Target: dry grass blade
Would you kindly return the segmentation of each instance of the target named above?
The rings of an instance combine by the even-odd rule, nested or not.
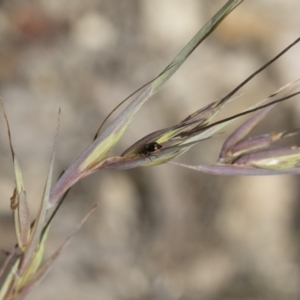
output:
[[[21,191],[18,198],[18,207],[17,212],[18,210],[18,216],[19,220],[18,221],[20,229],[20,234],[19,232],[21,242],[20,247],[24,250],[27,245],[28,242],[30,237],[30,222],[31,224],[30,218],[30,214],[28,205],[25,191],[21,189]]]
[[[282,87],[267,98],[257,104],[260,106],[262,103],[270,101],[270,99],[274,99],[271,103],[265,105],[271,105],[264,108],[257,114],[251,118],[243,124],[228,137],[224,143],[222,149],[220,153],[220,160],[224,159],[234,146],[248,135],[258,124],[262,119],[280,102],[273,102],[281,99],[282,98],[275,100],[279,95],[283,96],[282,93],[285,92],[286,97],[290,91],[286,91],[288,89],[292,90],[298,87],[300,81],[299,79],[289,83]]]
[[[26,195],[22,173],[18,160],[13,149],[11,132],[7,115],[2,101],[0,97],[2,113],[5,119],[10,149],[13,160],[15,176],[16,188],[11,199],[11,207],[13,211],[14,216],[15,230],[16,235],[18,244],[23,251],[28,242],[30,233],[30,217],[29,210],[27,202]]]
[[[15,247],[11,250],[7,256],[7,257],[4,262],[0,270],[0,280],[3,275],[7,267],[11,261],[14,256],[15,256],[17,248],[17,246]]]
[[[62,195],[73,185],[80,179],[90,174],[93,169],[102,161],[108,152],[119,140],[123,135],[134,117],[148,99],[159,90],[178,69],[196,48],[221,22],[232,10],[242,2],[242,0],[229,0],[203,27],[179,53],[172,61],[156,78],[139,90],[139,93],[135,95],[132,101],[112,122],[76,160],[65,172],[54,187],[51,193],[51,198],[49,206],[55,205]]]
[[[153,89],[151,93],[155,93],[176,71],[184,62],[188,57],[197,47],[218,25],[234,8],[243,2],[243,0],[230,0],[214,15],[193,38],[180,52],[173,60],[157,77],[153,79],[133,93],[127,97],[116,106],[108,115],[104,120],[100,126],[95,136],[95,140],[97,138],[104,124],[108,119],[116,110],[118,108],[138,92],[145,88],[147,86],[153,83],[153,88],[155,85],[157,90]]]
[[[33,226],[30,242],[23,257],[22,258],[19,270],[19,275],[21,276],[27,266],[29,262],[32,258],[40,242],[41,236],[42,231],[44,227],[47,209],[50,196],[50,192],[53,174],[54,162],[55,157],[55,153],[57,142],[58,133],[60,122],[60,110],[59,110],[57,126],[55,136],[53,148],[51,161],[45,188],[44,192],[43,199],[40,206],[39,212]]]
[[[69,243],[71,239],[80,229],[96,209],[97,208],[97,204],[96,204],[92,206],[88,212],[72,232],[60,247],[51,255],[39,269],[30,279],[27,283],[22,289],[19,294],[15,299],[16,300],[22,300],[35,286],[39,284],[39,283],[47,274],[50,270],[56,260]]]
[[[300,94],[300,92],[297,92],[262,105],[260,104],[270,100],[284,90],[284,88],[282,88],[269,97],[261,101],[253,108],[211,124],[204,126],[199,133],[195,132],[192,132],[191,136],[184,136],[182,140],[175,136],[174,142],[171,141],[160,144],[161,147],[152,153],[144,154],[136,148],[136,145],[140,145],[139,141],[129,148],[131,151],[126,150],[125,155],[120,157],[112,157],[105,160],[94,166],[91,172],[94,172],[100,169],[108,169],[123,170],[133,168],[140,166],[153,166],[167,162],[174,158],[179,156],[201,141],[208,139],[214,136],[219,130],[227,125],[234,120],[242,116],[264,109],[266,110],[258,113],[260,117],[256,119],[256,116],[249,120],[252,122],[245,124],[249,127],[248,129],[242,128],[243,135],[245,135],[250,127],[254,128],[254,119],[257,123],[264,116],[265,116],[269,109],[281,102],[294,97]],[[164,129],[148,136],[152,138],[156,137],[156,141],[159,142],[161,137],[157,136],[159,132],[162,134],[162,138],[166,133]],[[286,88],[299,81],[296,81],[284,86]],[[171,128],[177,128],[177,126]],[[135,152],[135,155],[131,155]],[[144,142],[145,138],[143,138]]]
[[[289,147],[277,148],[272,146],[273,142],[299,133],[299,129],[295,129],[290,131],[285,131],[277,133],[268,133],[263,135],[247,138],[246,137],[252,130],[267,114],[275,106],[281,102],[294,97],[300,95],[300,90],[290,94],[291,90],[298,88],[299,79],[287,84],[272,94],[267,98],[259,102],[255,108],[250,109],[231,117],[211,124],[204,128],[210,128],[254,111],[261,110],[259,113],[241,125],[238,129],[233,132],[225,142],[221,151],[220,158],[216,165],[206,166],[207,165],[193,166],[179,163],[169,162],[173,164],[183,167],[215,175],[231,175],[254,176],[288,174],[296,174],[300,173],[300,148],[296,146]],[[263,103],[267,104],[261,105]]]
[[[177,125],[154,132],[141,139],[124,151],[121,156],[128,157],[138,155],[147,144],[152,143],[159,143],[161,150],[180,145],[189,144],[194,145],[193,141],[200,141],[212,137],[222,129],[236,119],[244,115],[263,109],[259,116],[256,116],[232,135],[225,143],[221,152],[220,156],[221,160],[225,152],[228,152],[231,145],[236,140],[240,139],[249,132],[254,125],[274,107],[280,102],[297,95],[297,93],[292,94],[277,100],[274,100],[273,103],[262,104],[273,99],[280,93],[290,87],[294,87],[299,80],[287,84],[267,98],[243,112],[214,123],[208,124],[218,113],[225,104],[232,100],[233,95],[242,87],[257,75],[278,59],[292,47],[298,43],[300,39],[297,39],[264,65],[249,76],[240,84],[228,94],[220,100],[212,103],[190,115]],[[143,165],[148,166],[164,163],[172,159],[181,155],[189,149],[188,147],[183,147],[178,151],[174,149],[174,154],[168,152],[168,155],[162,158],[143,164]],[[139,166],[137,162],[130,162],[126,159],[122,161],[117,158],[112,158],[108,165],[123,168],[122,164],[125,162],[126,168]],[[94,171],[101,168],[101,162],[92,169]],[[156,158],[162,155],[155,153]],[[106,160],[105,165],[109,161]]]
[[[169,164],[182,167],[212,175],[229,176],[271,176],[289,174],[300,174],[300,168],[292,168],[280,170],[274,170],[259,168],[247,167],[235,165],[201,165],[195,166],[177,162],[172,161],[167,163]]]

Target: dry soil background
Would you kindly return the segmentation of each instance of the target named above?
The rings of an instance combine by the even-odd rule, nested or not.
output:
[[[280,299],[300,299],[299,176],[252,177],[248,178],[211,176],[166,165],[120,172],[102,172],[89,177],[75,186],[54,222],[47,246],[47,255],[51,254],[93,203],[99,202],[98,210],[74,239],[55,265],[50,274],[28,298],[32,300],[43,299],[167,300]],[[0,6],[0,94],[5,104],[11,126],[15,148],[21,164],[32,212],[36,212],[42,193],[50,158],[58,108],[63,108],[56,165],[56,178],[90,142],[100,123],[113,107],[134,90],[158,74],[185,44],[225,1],[193,0],[93,0],[78,1],[40,0],[24,1],[2,0]],[[222,97],[250,74],[300,35],[300,2],[296,0],[268,0],[254,1],[246,0],[227,19],[195,52],[161,92],[145,105],[114,152],[120,153],[138,139],[155,130],[175,124],[197,109]],[[244,95],[224,112],[224,116],[237,112],[265,97],[286,83],[300,77],[300,46],[297,46],[243,89]],[[13,170],[3,118],[0,127],[0,248],[9,249],[15,242],[9,200],[13,190]],[[264,132],[299,127],[299,98],[277,107],[257,131]],[[214,163],[226,135],[202,143],[178,160],[195,164]]]

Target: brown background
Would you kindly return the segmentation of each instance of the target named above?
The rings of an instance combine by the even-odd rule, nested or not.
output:
[[[60,244],[91,205],[98,201],[99,208],[61,256],[48,276],[27,299],[103,299],[107,300],[160,299],[216,300],[231,299],[300,299],[299,176],[251,177],[228,177],[212,176],[168,165],[149,168],[142,168],[121,172],[104,171],[90,176],[76,185],[56,218],[48,241],[46,255],[50,255]],[[55,179],[89,143],[101,122],[114,106],[129,94],[159,73],[199,29],[225,1],[191,0],[129,0],[17,1],[7,0],[0,3],[0,94],[5,104],[11,127],[15,149],[21,164],[33,217],[37,211],[48,169],[58,109],[63,108],[56,164]],[[233,12],[211,37],[201,45],[159,94],[152,98],[138,115],[112,154],[119,154],[139,138],[155,130],[175,124],[197,109],[221,97],[299,36],[300,20],[300,2],[296,0],[262,0],[258,1],[246,1]],[[241,98],[228,106],[223,116],[238,112],[268,95],[286,83],[300,76],[300,46],[296,46],[276,63],[245,87]],[[13,170],[3,118],[0,127],[0,194],[0,247],[8,250],[15,242],[9,201],[14,185]],[[297,98],[275,109],[261,125],[257,132],[267,132],[299,127],[300,107]],[[195,164],[212,163],[216,160],[225,135],[199,145],[177,160]],[[226,131],[235,129],[236,123]]]

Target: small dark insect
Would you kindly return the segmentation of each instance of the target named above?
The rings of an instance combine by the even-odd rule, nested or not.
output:
[[[153,153],[162,148],[162,145],[159,144],[155,142],[151,142],[151,143],[146,144],[140,148],[140,149],[138,153],[143,155],[144,156],[149,156]]]

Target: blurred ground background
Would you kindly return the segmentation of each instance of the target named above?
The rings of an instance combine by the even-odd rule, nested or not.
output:
[[[92,204],[98,202],[100,207],[73,240],[44,281],[27,299],[41,299],[169,300],[182,299],[192,300],[255,299],[300,299],[299,176],[251,177],[228,177],[212,176],[178,168],[174,166],[163,165],[157,167],[136,169],[122,172],[102,172],[91,176],[78,183],[71,193],[54,222],[47,246],[47,256],[54,251]],[[225,1],[187,0],[122,0],[24,1],[2,0],[0,6],[0,94],[5,104],[11,127],[15,149],[22,167],[32,212],[36,213],[42,193],[50,158],[58,108],[63,108],[56,165],[56,177],[89,144],[102,120],[125,97],[158,74],[199,29]],[[195,52],[159,94],[145,105],[114,152],[118,155],[139,138],[155,130],[175,124],[197,109],[222,97],[260,66],[297,38],[300,32],[300,2],[296,0],[244,1],[227,19]],[[286,83],[300,77],[300,46],[296,46],[277,62],[243,89],[244,96],[229,106],[222,116],[230,115],[265,97]],[[0,247],[9,250],[15,241],[9,201],[14,186],[13,171],[4,121],[1,117],[0,134]],[[300,105],[296,99],[277,107],[256,131],[265,132],[299,127]],[[225,135],[203,143],[178,160],[194,164],[213,163],[217,158]]]

